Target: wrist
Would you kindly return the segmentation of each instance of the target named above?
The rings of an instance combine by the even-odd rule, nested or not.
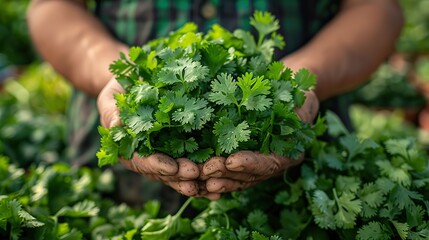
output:
[[[91,81],[91,85],[90,94],[95,96],[99,94],[100,92],[112,78],[113,76],[109,69],[110,64],[111,64],[120,57],[120,51],[127,55],[129,48],[125,44],[115,41],[111,42],[97,45],[90,49],[87,53],[88,54],[87,61],[84,65],[89,74]]]

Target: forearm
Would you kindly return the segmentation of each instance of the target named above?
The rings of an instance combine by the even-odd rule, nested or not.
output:
[[[112,38],[108,32],[100,22],[88,12],[85,6],[85,1],[75,1],[33,0],[30,6],[27,14],[29,29],[35,45],[42,57],[52,65],[55,69],[72,83],[75,87],[92,95],[96,96],[112,76],[108,69],[109,64],[119,57],[119,52],[128,50],[126,46]]]
[[[318,80],[315,91],[320,101],[322,101],[328,98],[351,90],[366,81],[370,75],[388,55],[393,50],[396,39],[399,35],[403,22],[402,14],[400,8],[394,0],[350,0],[344,2],[339,14],[310,42],[304,47],[298,51],[284,58],[285,64],[295,70],[299,68],[305,67],[317,74]]]

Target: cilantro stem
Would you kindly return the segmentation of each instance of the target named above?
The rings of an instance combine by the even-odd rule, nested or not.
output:
[[[265,150],[269,151],[270,149],[269,150],[269,145],[268,145],[269,143],[270,137],[272,134],[274,122],[274,118],[275,116],[274,112],[275,111],[271,112],[270,119],[270,124],[267,130],[267,132],[265,138],[264,138],[262,146],[268,146],[267,149]],[[261,149],[264,150],[266,149]]]
[[[237,106],[239,116],[241,119],[241,109],[242,103],[238,103],[237,99],[235,98],[234,94],[228,94],[228,97],[233,100],[235,105]]]
[[[270,121],[269,132],[267,133],[272,134],[273,129],[274,121],[275,116],[274,111],[272,111],[270,117]]]
[[[333,192],[334,198],[337,204],[339,203],[339,199],[337,195],[336,189],[334,188],[333,187]]]
[[[230,228],[230,224],[228,215],[225,213],[222,214],[225,216],[226,222],[226,229],[229,229]]]
[[[180,208],[174,216],[174,217],[181,216],[184,211],[187,207],[192,201],[194,199],[193,197],[189,197],[185,202]]]
[[[241,119],[241,106],[239,105],[237,105],[238,109],[238,114]]]
[[[260,47],[264,38],[264,37],[265,36],[260,34],[258,40],[258,47]]]

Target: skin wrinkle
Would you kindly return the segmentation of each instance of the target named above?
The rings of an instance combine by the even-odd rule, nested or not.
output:
[[[220,178],[222,179],[209,179],[207,185],[207,190],[210,192],[221,193],[234,191],[238,191],[238,189],[244,189],[255,185],[259,182],[239,181],[229,180],[231,179]]]
[[[124,158],[119,158],[120,163],[130,170],[138,173],[141,174],[138,170],[133,160],[132,162],[132,159],[128,160],[122,159]]]
[[[197,194],[198,194],[198,186],[197,186],[191,182],[187,181],[182,181],[178,182],[174,182],[175,183],[177,183],[178,188],[177,188],[181,193],[182,194],[189,196],[193,196]],[[169,186],[173,187],[175,190],[176,188],[171,185]],[[187,186],[184,186],[185,185]]]
[[[250,175],[252,176],[249,176],[248,180],[251,182],[255,181],[256,180],[256,176],[254,175]]]

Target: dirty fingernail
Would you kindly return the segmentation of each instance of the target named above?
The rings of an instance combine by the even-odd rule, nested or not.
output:
[[[234,162],[230,160],[227,160],[225,164],[227,168],[227,169],[237,171],[242,171],[246,168],[243,165],[239,164],[234,164]]]

